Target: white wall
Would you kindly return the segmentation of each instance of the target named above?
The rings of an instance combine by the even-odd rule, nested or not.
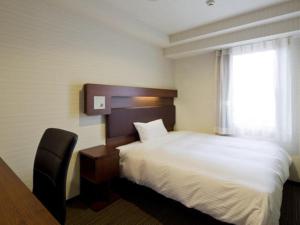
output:
[[[101,116],[88,117],[81,112],[82,104],[82,97],[80,92],[84,83],[95,83],[163,88],[173,88],[173,81],[170,62],[164,58],[160,49],[106,27],[94,21],[62,8],[58,8],[49,1],[31,0],[1,0],[0,5],[0,103],[0,155],[25,183],[28,187],[32,187],[32,179],[33,161],[38,143],[44,130],[49,127],[57,127],[73,131],[79,135],[78,143],[70,165],[68,179],[68,193],[72,196],[78,193],[78,161],[77,154],[78,150],[104,143],[105,124]]]
[[[215,52],[205,54],[188,58],[179,59],[173,62],[174,71],[175,85],[178,91],[178,97],[175,102],[177,112],[176,129],[181,130],[190,130],[211,133],[215,133],[217,110],[216,112],[217,100],[217,78],[215,75]]]

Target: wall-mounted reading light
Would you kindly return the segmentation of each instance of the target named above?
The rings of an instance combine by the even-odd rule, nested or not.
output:
[[[149,100],[147,101],[152,101],[159,100],[159,97],[147,96],[137,96],[133,98],[136,100],[144,101],[142,100],[146,101]]]
[[[133,97],[133,101],[134,101],[136,106],[142,107],[149,106],[155,106],[159,105],[160,99],[159,97],[145,96],[135,96],[137,97]]]

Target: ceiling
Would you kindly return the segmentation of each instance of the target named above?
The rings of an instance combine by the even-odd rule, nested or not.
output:
[[[192,28],[211,23],[253,11],[251,19],[256,18],[255,10],[286,2],[290,2],[292,4],[283,4],[272,10],[272,16],[280,8],[281,11],[292,10],[296,1],[288,0],[215,0],[216,4],[212,7],[207,6],[206,0],[47,0],[50,2],[71,10],[97,22],[100,25],[110,29],[117,30],[160,47],[168,47],[172,44],[170,41],[174,36],[184,34],[190,34],[197,29],[189,30]],[[212,25],[209,29],[204,29],[204,33],[211,32],[218,27]],[[265,17],[258,13],[258,17]],[[235,26],[240,23],[234,21]],[[265,10],[267,14],[270,12]]]
[[[209,7],[205,4],[206,0],[102,0],[97,2],[101,8],[101,2],[105,2],[115,8],[124,12],[133,18],[142,22],[166,34],[170,34],[186,30],[194,27],[241,14],[275,4],[288,1],[286,0],[215,0],[216,2],[215,6]]]

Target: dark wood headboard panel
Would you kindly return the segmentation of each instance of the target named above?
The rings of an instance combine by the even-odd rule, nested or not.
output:
[[[173,130],[175,123],[175,105],[167,105],[165,106],[149,107],[125,108],[113,109],[110,115],[106,116],[106,137],[107,145],[112,145],[116,146],[129,143],[138,140],[138,135],[136,130],[133,124],[135,122],[147,122],[158,119],[162,119],[166,128],[169,131]]]
[[[162,119],[166,127],[169,131],[173,130],[175,123],[175,113],[174,98],[177,97],[177,90],[145,88],[135,87],[116,86],[97,84],[84,84],[84,112],[88,115],[106,115],[106,144],[110,147],[114,147],[126,144],[135,141],[139,139],[138,135],[134,127],[133,122],[148,122],[157,119]],[[94,109],[94,96],[105,96],[105,109]]]

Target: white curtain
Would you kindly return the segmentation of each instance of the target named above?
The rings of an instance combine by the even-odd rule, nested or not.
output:
[[[232,135],[260,139],[275,141],[284,147],[289,149],[293,148],[293,134],[292,81],[288,63],[288,39],[281,39],[279,40],[268,41],[242,46],[236,47],[218,52],[219,72],[219,108],[218,133],[224,135]]]

